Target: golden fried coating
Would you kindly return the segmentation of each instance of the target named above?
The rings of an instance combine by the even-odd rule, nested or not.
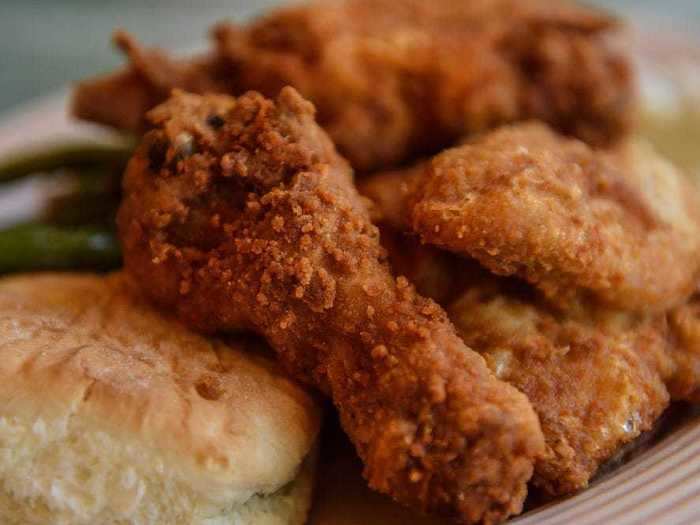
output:
[[[603,313],[576,315],[558,312],[534,298],[531,292],[496,279],[471,287],[447,311],[466,344],[480,352],[498,377],[512,384],[528,396],[539,416],[546,442],[546,454],[536,463],[533,483],[553,495],[567,494],[585,488],[598,467],[624,445],[651,428],[668,404],[669,396],[663,380],[672,373],[673,365],[667,352],[663,320],[637,320],[625,313]]]
[[[466,145],[449,150],[434,158],[417,191],[413,208],[413,227],[426,242],[472,257],[497,274],[520,276],[538,287],[551,299],[563,303],[575,298],[593,299],[602,304],[638,311],[661,311],[683,303],[692,292],[700,269],[700,199],[694,187],[675,169],[643,144],[627,144],[610,153],[594,151],[581,142],[562,138],[539,124],[534,123],[502,128]]]
[[[173,60],[162,53],[139,50],[131,41],[126,47],[133,65],[124,73],[82,83],[75,92],[74,112],[80,117],[119,127],[141,130],[145,108],[168,97],[168,88],[177,87],[200,93],[215,92],[238,94],[253,88],[273,98],[283,86],[292,85],[319,107],[319,121],[354,167],[362,171],[397,166],[426,153],[434,153],[452,145],[460,136],[489,129],[499,124],[533,118],[545,120],[562,131],[595,144],[608,144],[625,134],[633,117],[634,83],[627,59],[606,42],[617,23],[599,10],[548,0],[473,0],[462,2],[447,0],[338,0],[310,3],[279,9],[244,27],[224,23],[215,28],[216,50],[189,62]],[[128,96],[122,100],[113,96],[126,89]]]
[[[464,523],[495,523],[520,510],[535,458],[543,451],[543,439],[536,415],[524,395],[491,374],[482,357],[466,347],[438,305],[417,295],[406,280],[393,278],[363,200],[352,185],[350,167],[336,152],[330,140],[315,123],[313,106],[287,87],[274,102],[254,93],[235,98],[178,94],[150,114],[155,129],[147,134],[126,171],[124,201],[118,217],[127,270],[155,301],[177,311],[182,319],[197,328],[210,331],[247,326],[264,335],[291,373],[311,381],[332,396],[345,428],[365,465],[365,475],[372,487],[407,505],[455,518]]]
[[[696,294],[688,303],[670,312],[668,316],[668,321],[672,336],[672,342],[671,355],[675,364],[675,371],[669,382],[668,387],[673,399],[690,401],[695,403],[700,402],[700,294]]]

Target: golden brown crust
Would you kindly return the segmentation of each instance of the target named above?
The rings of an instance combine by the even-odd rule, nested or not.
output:
[[[319,120],[354,167],[363,171],[399,165],[421,154],[433,153],[452,145],[460,136],[518,120],[538,118],[594,144],[606,144],[618,139],[629,129],[635,98],[631,71],[626,59],[605,41],[616,23],[602,12],[564,2],[544,0],[483,0],[466,2],[407,0],[347,0],[330,2],[316,2],[280,9],[244,27],[224,23],[215,28],[216,50],[191,61],[177,61],[158,51],[145,51],[122,34],[117,39],[132,61],[128,69],[110,77],[81,83],[74,94],[74,111],[79,117],[140,131],[145,110],[164,100],[173,87],[199,93],[221,92],[239,95],[250,88],[272,97],[288,84],[296,88],[319,107]],[[114,96],[121,92],[128,94],[123,98]]]
[[[514,285],[498,279],[492,279],[470,287],[463,296],[448,308],[448,313],[467,344],[481,353],[498,377],[512,384],[528,396],[539,416],[546,442],[546,454],[536,463],[533,483],[552,495],[567,494],[585,488],[599,466],[627,443],[651,428],[668,404],[669,397],[664,382],[673,369],[668,350],[663,319],[637,319],[628,314],[617,312],[558,312],[535,298],[521,285]]]
[[[413,213],[413,226],[425,241],[474,258],[496,273],[523,277],[545,292],[550,299],[565,302],[577,295],[617,307],[661,312],[670,307],[683,303],[693,290],[700,267],[700,200],[694,187],[670,165],[642,145],[627,145],[612,153],[595,152],[580,142],[561,138],[542,125],[533,123],[503,128],[464,146],[447,151],[434,159],[418,190]]]
[[[365,475],[372,487],[418,509],[452,516],[466,523],[499,521],[520,510],[535,457],[541,452],[543,443],[537,418],[523,395],[491,375],[482,358],[464,346],[438,305],[417,295],[405,279],[393,279],[363,202],[350,182],[351,170],[314,121],[314,108],[289,87],[273,102],[253,93],[234,99],[179,94],[151,114],[156,129],[147,135],[125,174],[126,196],[119,217],[127,270],[157,302],[176,309],[182,318],[200,329],[213,330],[248,325],[266,336],[288,369],[331,394],[347,430],[365,464]]]

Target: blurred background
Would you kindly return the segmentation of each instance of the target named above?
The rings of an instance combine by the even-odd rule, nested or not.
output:
[[[110,46],[110,33],[117,27],[128,30],[145,42],[171,48],[184,49],[205,41],[207,28],[214,22],[225,18],[242,20],[281,2],[277,0],[0,0],[0,112],[33,98],[64,86],[77,79],[111,69],[121,63],[121,58]],[[679,31],[688,31],[696,25],[700,26],[700,0],[594,0],[587,2],[605,6],[627,16],[640,16]]]

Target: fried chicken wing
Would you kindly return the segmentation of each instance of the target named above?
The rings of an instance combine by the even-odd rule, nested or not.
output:
[[[542,125],[534,123],[502,128],[466,145],[445,152],[433,159],[419,186],[412,209],[413,229],[420,233],[424,241],[474,258],[497,274],[521,276],[542,290],[550,299],[565,302],[580,296],[612,307],[662,312],[666,309],[683,303],[692,292],[700,269],[700,200],[694,187],[675,169],[642,144],[628,144],[608,153],[592,150],[581,142],[561,138]]]
[[[178,87],[201,93],[214,91],[237,94],[253,88],[272,98],[286,85],[292,85],[319,107],[319,121],[354,167],[362,171],[400,165],[422,153],[433,153],[451,145],[462,135],[529,118],[542,118],[559,129],[595,144],[608,144],[626,133],[633,115],[634,84],[628,60],[607,42],[617,23],[602,12],[565,2],[542,0],[480,0],[467,2],[407,0],[344,0],[329,2],[315,2],[279,9],[246,26],[221,24],[215,28],[216,50],[191,62],[173,60],[161,53],[142,51],[130,41],[126,47],[132,64],[128,70],[110,78],[82,83],[75,93],[74,111],[79,117],[131,129],[140,129],[146,105],[164,100],[169,93],[163,87]],[[127,86],[129,96],[115,108],[113,94]]]
[[[407,505],[456,518],[465,523],[495,523],[520,510],[535,458],[543,451],[543,440],[536,415],[524,395],[492,375],[482,357],[466,347],[438,305],[417,295],[406,280],[392,276],[364,202],[352,185],[350,167],[337,153],[325,133],[315,124],[313,106],[287,87],[274,102],[252,92],[239,98],[178,94],[149,115],[155,127],[144,139],[125,174],[125,199],[118,217],[127,270],[155,301],[174,310],[191,325],[206,332],[246,326],[264,335],[291,373],[315,384],[332,396],[344,426],[365,464],[365,475],[372,487]]]
[[[669,398],[664,381],[672,372],[674,365],[668,353],[663,318],[637,320],[631,315],[619,312],[576,315],[556,311],[518,287],[495,279],[470,287],[447,311],[466,344],[480,352],[498,377],[512,384],[528,396],[539,416],[546,442],[546,454],[536,463],[533,483],[553,495],[568,494],[586,487],[589,480],[603,462],[610,458],[624,445],[651,428],[668,404]]]

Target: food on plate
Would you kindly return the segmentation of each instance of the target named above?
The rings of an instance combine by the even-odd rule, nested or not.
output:
[[[0,521],[5,524],[42,524],[148,523],[193,524],[227,523],[279,525],[304,524],[310,504],[316,442],[321,415],[314,400],[257,350],[266,347],[262,342],[241,336],[224,343],[199,336],[147,306],[123,274],[107,276],[42,274],[7,278],[0,281],[0,475]]]
[[[569,3],[553,4],[547,1],[499,0],[468,2],[404,0],[352,0],[332,3],[314,3],[280,10],[247,27],[222,24],[215,30],[219,53],[238,68],[240,85],[271,95],[287,84],[295,86],[319,107],[319,120],[354,166],[363,171],[398,164],[420,152],[432,152],[448,145],[463,135],[524,118],[540,118],[594,143],[607,143],[626,131],[631,113],[632,81],[627,61],[606,44],[605,37],[615,26],[615,21],[602,12]]]
[[[523,394],[493,376],[481,357],[463,345],[440,306],[416,294],[407,279],[393,278],[364,202],[352,183],[352,171],[314,120],[314,107],[291,88],[284,88],[274,102],[252,92],[237,99],[218,95],[201,96],[179,93],[149,114],[155,129],[147,133],[125,173],[125,197],[118,219],[127,271],[157,303],[176,310],[182,320],[201,330],[228,330],[246,326],[264,335],[289,371],[332,395],[343,425],[363,461],[369,485],[407,505],[459,519],[462,523],[495,522],[520,511],[535,458],[542,452],[543,440],[536,416]]]
[[[0,280],[0,353],[0,523],[228,523],[336,525],[347,523],[431,523],[447,517],[461,524],[495,524],[546,501],[581,490],[660,432],[673,401],[700,402],[700,195],[694,185],[637,136],[649,136],[675,154],[687,145],[667,128],[685,120],[692,104],[667,111],[644,62],[667,63],[675,102],[688,99],[684,77],[673,69],[691,55],[648,49],[615,19],[602,11],[563,0],[313,0],[272,11],[246,24],[220,22],[213,29],[211,49],[183,59],[143,45],[121,30],[114,41],[129,59],[126,68],[79,84],[72,94],[73,115],[110,126],[130,137],[102,146],[93,142],[17,156],[0,165],[0,273],[52,269],[112,270],[123,263],[125,271],[107,276],[45,274]],[[317,401],[286,376],[316,388],[335,403],[320,440]],[[309,512],[316,457],[320,457],[318,501]],[[698,155],[677,156],[689,165]]]
[[[499,129],[463,146],[448,150],[433,159],[417,190],[412,213],[412,225],[424,241],[473,258],[497,274],[521,276],[539,288],[552,300],[563,302],[582,299],[631,310],[660,312],[683,303],[693,291],[700,266],[700,199],[693,185],[678,171],[643,143],[629,143],[609,152],[594,151],[579,141],[562,138],[540,123],[530,123]]]
[[[538,300],[527,285],[496,278],[468,287],[462,297],[447,308],[448,314],[467,345],[481,353],[497,377],[512,384],[527,395],[538,414],[546,442],[545,454],[535,465],[534,484],[553,495],[568,494],[584,488],[602,463],[610,458],[624,445],[650,429],[668,405],[669,397],[664,381],[672,374],[673,364],[668,353],[663,317],[638,319],[623,312],[561,312]]]
[[[319,121],[356,170],[365,171],[394,166],[452,145],[461,135],[482,131],[504,123],[533,118],[543,119],[564,132],[595,144],[610,144],[629,130],[634,112],[634,81],[627,58],[608,43],[608,37],[615,32],[617,21],[601,11],[569,3],[544,0],[483,0],[476,2],[401,0],[349,0],[333,2],[315,2],[279,9],[246,26],[220,24],[213,30],[217,45],[209,54],[190,60],[175,60],[158,51],[143,50],[121,34],[117,39],[132,61],[127,70],[77,86],[73,109],[79,117],[126,129],[143,130],[145,110],[166,98],[173,87],[201,93],[218,91],[238,95],[251,88],[273,98],[287,84],[296,88],[319,108]]]
[[[629,313],[593,309],[562,310],[549,304],[524,282],[493,276],[469,259],[462,259],[429,245],[419,245],[411,236],[401,236],[386,226],[381,233],[395,270],[416,284],[417,290],[445,305],[449,317],[468,346],[481,354],[497,377],[512,384],[527,395],[539,417],[546,443],[546,452],[536,463],[532,483],[551,495],[569,494],[586,487],[600,465],[614,456],[622,447],[650,429],[668,404],[669,396],[664,383],[679,374],[676,361],[687,362],[686,350],[681,348],[671,355],[663,315],[639,317]],[[700,387],[700,376],[692,376],[687,382]]]
[[[415,283],[419,291],[445,305],[449,316],[467,345],[484,356],[489,366],[499,378],[509,382],[527,395],[539,416],[547,446],[545,455],[536,463],[533,483],[553,495],[567,494],[585,487],[600,465],[615,455],[624,445],[651,428],[669,403],[666,381],[677,399],[689,397],[681,394],[681,389],[692,392],[700,385],[700,376],[693,367],[700,367],[700,360],[694,358],[692,333],[694,320],[689,306],[677,309],[670,317],[686,336],[673,347],[668,344],[664,314],[644,315],[582,306],[563,308],[550,304],[525,282],[497,277],[478,267],[472,259],[459,259],[431,245],[419,246],[407,230],[415,191],[422,175],[420,168],[411,168],[402,173],[381,173],[361,182],[360,188],[373,202],[374,215],[379,220],[383,242],[396,271]],[[460,220],[456,210],[449,216],[453,220]]]

